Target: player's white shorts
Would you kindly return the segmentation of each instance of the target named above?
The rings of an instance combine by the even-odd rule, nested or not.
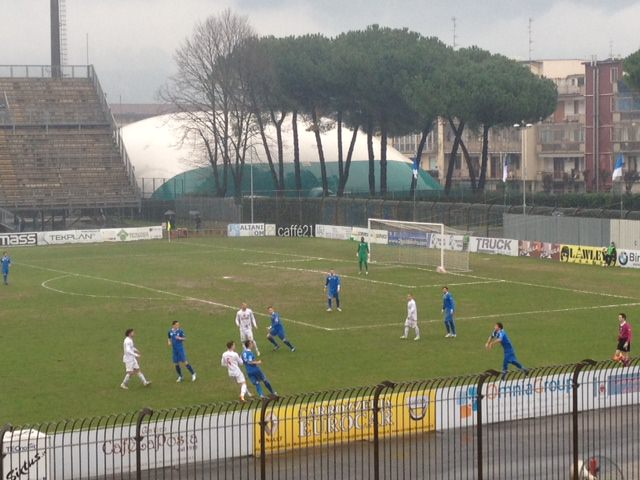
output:
[[[125,372],[129,372],[140,369],[139,368],[139,364],[136,358],[132,358],[134,359],[130,359],[124,360],[125,366]]]
[[[405,321],[405,327],[412,328],[416,328],[417,326],[417,319],[413,319],[407,318]]]
[[[240,329],[240,334],[241,342],[244,344],[245,341],[249,340],[253,341],[254,340],[253,333],[252,329]]]
[[[230,377],[231,378],[235,380],[238,384],[246,383],[246,380],[242,372],[238,372],[236,375],[229,375]]]

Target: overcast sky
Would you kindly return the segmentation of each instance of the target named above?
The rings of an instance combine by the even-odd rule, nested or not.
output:
[[[95,66],[110,103],[153,102],[157,90],[174,70],[173,52],[192,31],[195,23],[228,7],[247,17],[259,34],[287,35],[320,32],[330,36],[344,31],[364,28],[373,23],[393,27],[407,27],[428,36],[436,36],[448,44],[453,44],[453,27],[452,16],[456,18],[456,45],[464,47],[474,45],[518,59],[527,59],[529,54],[528,21],[532,18],[532,59],[609,57],[611,52],[617,56],[625,56],[639,48],[640,1],[624,0],[389,0],[66,0],[68,64],[86,64],[87,60]],[[50,64],[49,0],[0,0],[0,64]]]

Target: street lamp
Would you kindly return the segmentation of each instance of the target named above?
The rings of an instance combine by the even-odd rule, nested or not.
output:
[[[526,123],[523,119],[521,122],[513,125],[514,128],[520,130],[521,136],[521,150],[522,172],[522,196],[523,194],[522,211],[523,215],[526,215],[526,159],[525,130],[534,126],[530,123]]]
[[[250,201],[251,219],[251,223],[254,224],[254,192],[253,161],[253,152],[254,148],[252,144],[249,151],[250,155]]]

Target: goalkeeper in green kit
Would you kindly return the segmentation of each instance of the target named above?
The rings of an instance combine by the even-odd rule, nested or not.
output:
[[[365,270],[365,274],[368,275],[369,246],[365,240],[362,236],[357,250],[357,255],[359,263],[359,273],[360,275],[364,264]]]

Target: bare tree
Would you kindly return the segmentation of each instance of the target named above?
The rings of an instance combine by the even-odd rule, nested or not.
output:
[[[198,145],[206,161],[212,168],[217,196],[226,196],[230,177],[234,187],[234,196],[239,199],[242,191],[242,174],[246,156],[256,132],[256,120],[246,96],[247,86],[243,50],[254,38],[255,34],[246,17],[235,14],[228,9],[218,15],[210,17],[195,26],[192,35],[177,50],[174,56],[178,71],[159,92],[160,98],[176,107],[175,117],[180,121],[181,142],[188,141]]]

